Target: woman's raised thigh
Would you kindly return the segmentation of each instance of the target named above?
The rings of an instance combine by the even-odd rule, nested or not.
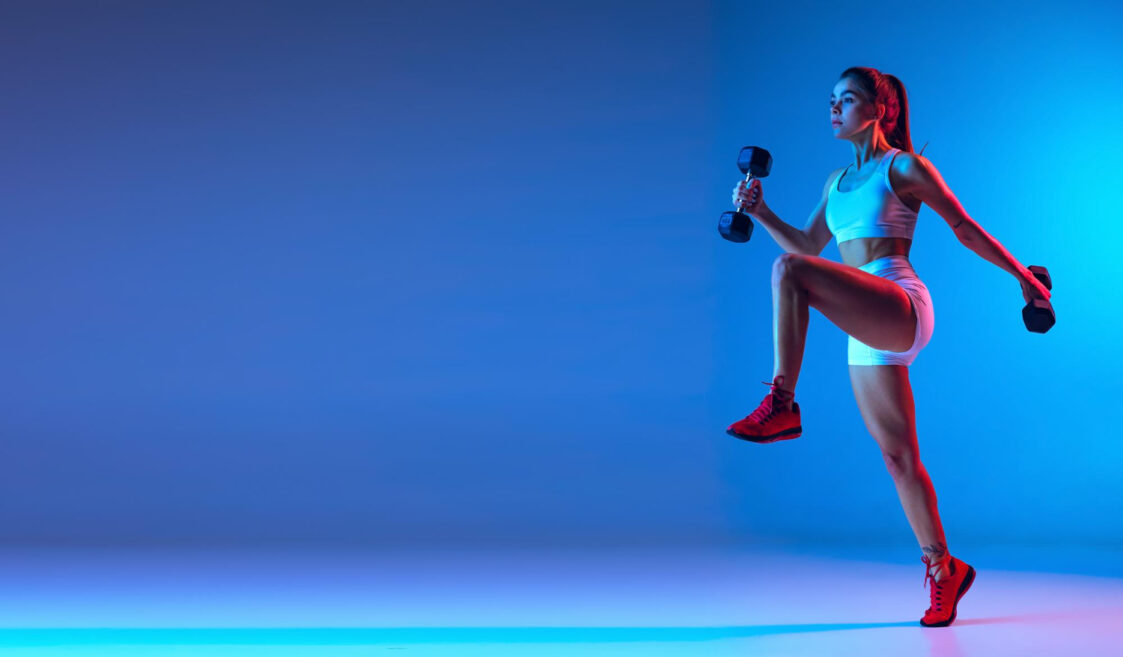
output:
[[[829,320],[850,336],[876,349],[902,352],[911,348],[916,334],[916,318],[909,296],[901,287],[889,280],[856,268],[819,257],[785,253],[778,258],[774,267],[773,283],[780,286],[786,280],[793,281],[808,293],[808,305],[817,309]]]

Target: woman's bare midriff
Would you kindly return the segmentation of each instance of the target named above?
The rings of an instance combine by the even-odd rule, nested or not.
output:
[[[858,238],[841,242],[838,246],[843,263],[855,267],[859,267],[876,259],[892,255],[909,255],[912,240],[905,238]]]

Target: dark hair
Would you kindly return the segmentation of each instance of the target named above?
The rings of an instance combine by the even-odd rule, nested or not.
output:
[[[885,105],[885,112],[879,124],[890,145],[907,152],[914,152],[909,131],[908,99],[904,86],[899,79],[892,75],[883,73],[876,69],[865,67],[851,67],[842,72],[839,79],[850,77],[855,81],[871,103]]]

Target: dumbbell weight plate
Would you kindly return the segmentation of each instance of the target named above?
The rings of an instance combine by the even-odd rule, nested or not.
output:
[[[753,231],[754,225],[749,216],[738,211],[727,211],[721,215],[719,222],[719,231],[725,239],[735,242],[748,242]]]

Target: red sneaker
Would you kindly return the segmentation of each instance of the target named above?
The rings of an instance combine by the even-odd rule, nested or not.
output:
[[[925,587],[931,579],[932,583],[930,590],[931,604],[920,621],[921,625],[929,627],[942,627],[950,625],[956,618],[957,604],[973,583],[976,571],[969,565],[954,557],[949,557],[948,562],[949,575],[936,582],[930,570],[926,570]],[[922,559],[928,569],[932,563],[926,554]]]
[[[768,443],[796,438],[801,435],[800,414],[799,405],[793,401],[786,406],[777,391],[782,391],[783,376],[777,376],[772,383],[761,382],[771,386],[771,391],[762,401],[759,407],[744,419],[734,423],[727,428],[726,433],[740,439],[758,443]]]

